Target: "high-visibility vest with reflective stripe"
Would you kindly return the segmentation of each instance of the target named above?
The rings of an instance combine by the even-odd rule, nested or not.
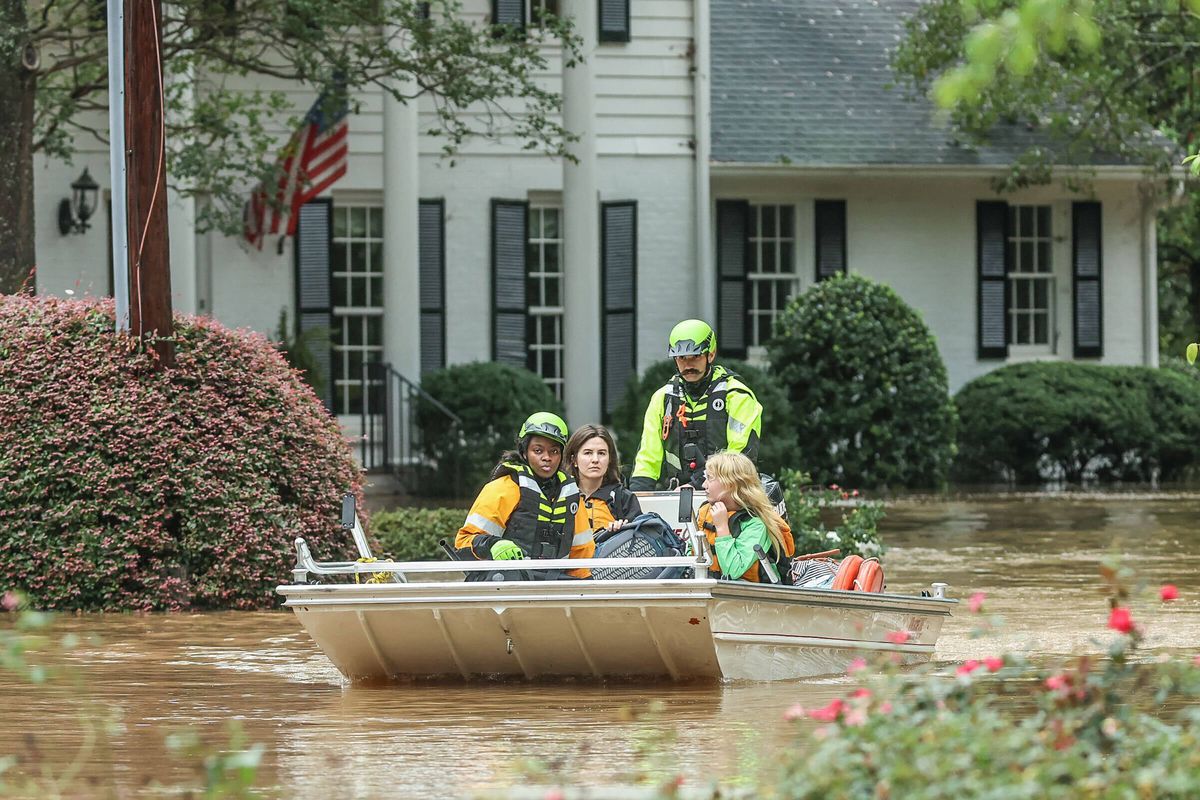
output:
[[[567,558],[571,549],[574,532],[574,520],[579,505],[579,491],[575,482],[561,470],[555,476],[559,491],[553,499],[547,497],[531,468],[522,463],[504,463],[498,476],[508,476],[518,485],[520,492],[518,503],[505,525],[503,537],[518,544],[529,558]]]
[[[698,444],[702,459],[727,448],[728,440],[727,429],[729,420],[726,406],[728,393],[731,387],[736,391],[747,391],[736,375],[719,365],[714,368],[708,391],[698,399],[694,399],[686,393],[683,379],[676,374],[665,387],[664,406],[664,421],[671,419],[663,445],[664,455],[664,476],[678,477],[682,483],[690,479],[692,471],[683,461],[683,445],[690,443]]]

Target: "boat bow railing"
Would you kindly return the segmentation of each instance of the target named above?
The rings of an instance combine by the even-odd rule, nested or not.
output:
[[[319,562],[314,559],[306,542],[300,537],[294,541],[297,558],[292,577],[295,584],[307,584],[310,575],[328,576],[391,573],[395,582],[405,583],[409,574],[447,573],[536,570],[563,570],[604,568],[679,567],[693,568],[693,579],[706,580],[713,558],[703,533],[693,530],[691,536],[693,555],[653,557],[536,559],[504,560],[436,561],[401,561],[381,560],[344,562]]]

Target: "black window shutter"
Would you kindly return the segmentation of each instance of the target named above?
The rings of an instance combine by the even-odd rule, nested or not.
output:
[[[995,201],[978,201],[977,206],[977,264],[978,284],[977,307],[977,352],[980,359],[1006,358],[1008,354],[1009,329],[1009,316],[1007,282],[1008,259],[1007,255],[1008,241],[1007,231],[1008,219],[1007,203]]]
[[[527,368],[526,315],[526,244],[528,217],[528,201],[492,200],[492,271],[493,327],[492,357],[494,361]]]
[[[444,200],[421,200],[419,206],[419,292],[420,314],[420,374],[443,368],[446,360],[445,326],[445,263],[444,240]]]
[[[747,274],[751,257],[750,242],[751,216],[749,202],[736,200],[719,200],[716,204],[717,228],[717,244],[716,249],[718,285],[717,289],[718,311],[717,329],[718,351],[728,357],[745,358],[748,339],[747,288]]]
[[[318,199],[301,206],[297,222],[295,257],[295,277],[297,308],[297,329],[300,334],[316,329],[324,329],[327,334],[320,343],[309,344],[315,361],[316,381],[321,387],[320,396],[326,407],[332,408],[331,351],[329,341],[332,323],[331,279],[332,202],[328,199]]]
[[[816,280],[819,281],[847,271],[846,218],[846,202],[842,200],[816,200],[814,208],[815,229],[814,233],[815,251]]]
[[[602,283],[601,330],[603,346],[601,352],[602,393],[601,401],[605,421],[610,420],[612,411],[622,398],[629,380],[636,375],[636,290],[637,268],[637,201],[621,201],[601,203],[601,279]]]
[[[528,0],[492,0],[492,21],[494,25],[511,27],[523,32],[526,28],[526,22],[525,5]]]
[[[1102,281],[1102,243],[1101,204],[1097,202],[1075,202],[1072,207],[1073,231],[1072,261],[1073,267],[1074,323],[1074,358],[1097,358],[1103,356]]]
[[[599,16],[598,33],[598,41],[603,42],[629,42],[631,37],[630,30],[630,0],[598,0],[598,12]]]

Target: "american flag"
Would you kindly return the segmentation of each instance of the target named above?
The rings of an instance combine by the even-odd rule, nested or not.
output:
[[[274,193],[274,203],[269,198],[269,184],[258,183],[244,209],[244,237],[260,251],[266,234],[278,234],[286,221],[285,235],[294,235],[300,206],[319,196],[346,173],[348,149],[348,104],[344,85],[338,84],[324,91],[306,114],[302,123],[281,152],[277,164],[278,181]]]

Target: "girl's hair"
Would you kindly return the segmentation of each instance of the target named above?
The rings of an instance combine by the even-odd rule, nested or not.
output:
[[[609,463],[601,485],[620,483],[619,457],[617,448],[612,435],[604,426],[592,424],[580,426],[570,437],[563,452],[563,459],[564,469],[578,481],[579,477],[573,462],[578,453],[589,439],[599,437],[604,441],[609,451]]]
[[[729,491],[730,496],[737,505],[762,521],[766,527],[776,557],[785,550],[783,537],[786,524],[766,495],[756,467],[750,459],[741,453],[724,451],[709,457],[704,465],[706,473],[721,482]]]

